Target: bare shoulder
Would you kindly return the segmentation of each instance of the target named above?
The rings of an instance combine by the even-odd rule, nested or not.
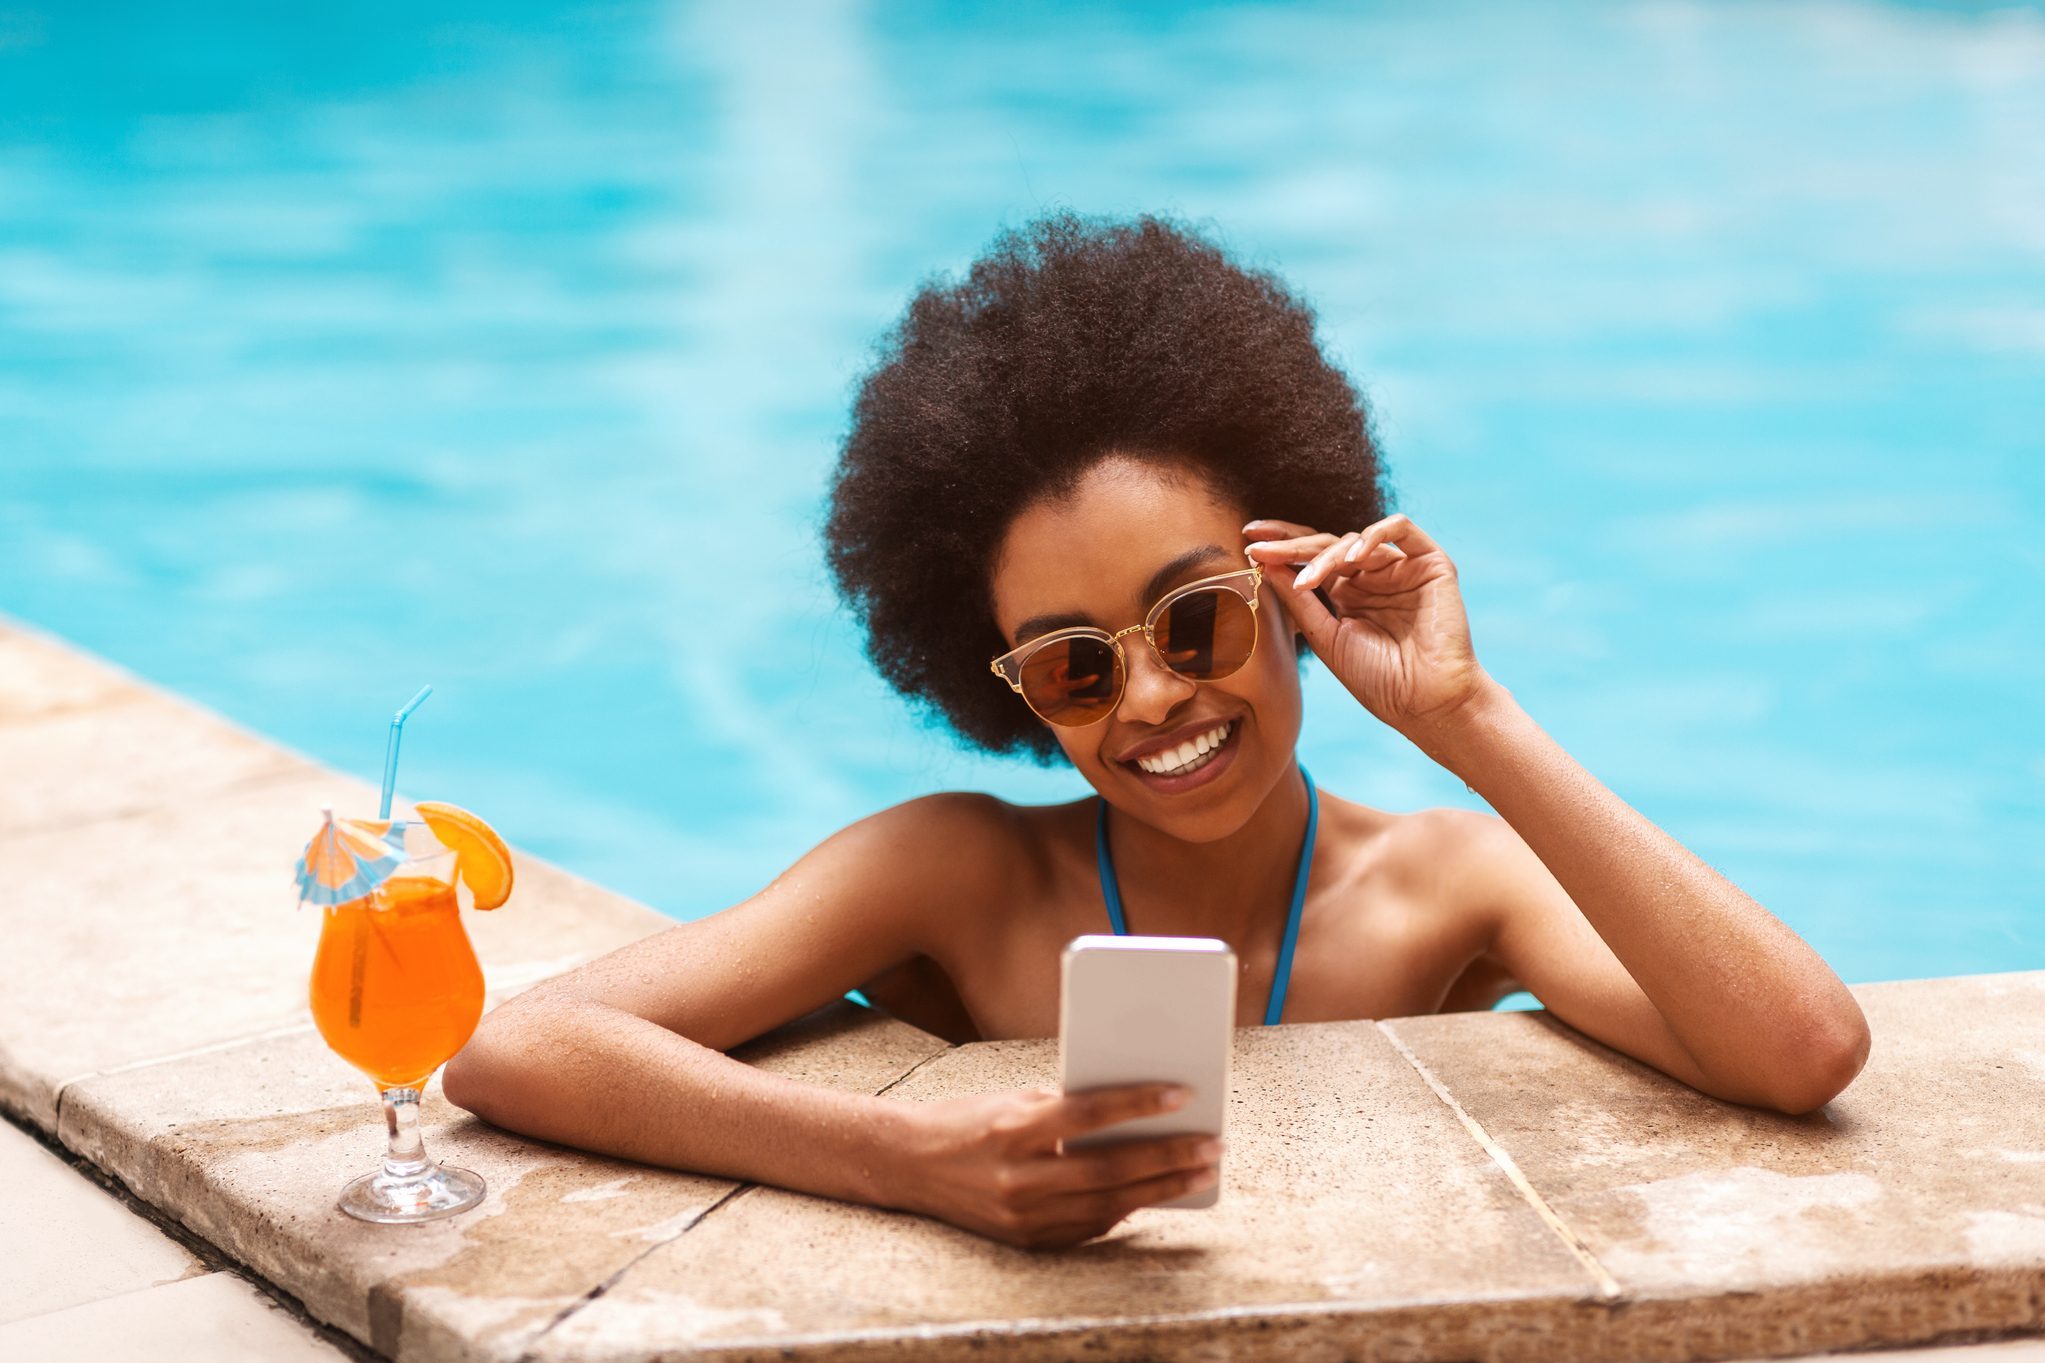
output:
[[[985,916],[959,910],[1012,896],[1038,876],[1043,838],[1035,810],[980,793],[948,792],[914,798],[869,814],[827,837],[745,902],[701,921],[723,923],[738,932],[759,924],[776,933],[800,929],[815,939],[846,932],[912,954],[930,954],[956,940],[960,925]]]
[[[1513,828],[1495,813],[1454,807],[1436,807],[1403,815],[1393,859],[1404,882],[1421,888],[1443,912],[1488,918],[1497,905],[1496,890],[1501,878],[1514,875],[1520,858],[1532,855]]]
[[[833,839],[855,844],[862,852],[942,853],[948,870],[969,875],[990,861],[1004,862],[1025,848],[1026,811],[995,796],[972,792],[944,792],[909,799],[856,821]]]
[[[1409,812],[1384,811],[1323,793],[1323,837],[1332,832],[1342,856],[1345,878],[1364,877],[1380,888],[1419,893],[1438,901],[1451,880],[1469,867],[1471,859],[1494,855],[1501,830],[1511,838],[1511,828],[1493,814],[1451,807],[1438,807]]]
[[[955,913],[958,903],[985,903],[1041,881],[1053,828],[1049,817],[1054,809],[1015,805],[986,793],[946,792],[910,799],[862,819],[833,837],[835,861],[857,868],[860,877],[891,900],[898,909],[922,920],[916,933],[921,949],[929,950],[961,923],[981,917]],[[800,874],[802,862],[787,874]]]
[[[559,977],[532,997],[568,994],[630,1012],[719,1050],[753,1038],[916,956],[941,953],[978,914],[960,912],[960,906],[985,903],[1008,879],[1028,872],[1030,838],[1015,806],[984,795],[942,794],[910,800],[867,816],[830,835],[754,895],[720,911],[676,925]]]
[[[1339,874],[1347,886],[1349,901],[1431,940],[1451,939],[1469,949],[1481,950],[1496,927],[1490,907],[1495,901],[1488,890],[1520,844],[1517,834],[1494,813],[1440,806],[1411,812],[1387,812],[1339,800],[1326,802],[1337,809],[1346,848]]]

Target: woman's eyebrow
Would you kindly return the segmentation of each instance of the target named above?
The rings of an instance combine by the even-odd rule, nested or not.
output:
[[[1229,558],[1229,552],[1217,544],[1209,544],[1191,549],[1179,555],[1159,569],[1146,583],[1142,596],[1145,603],[1153,601],[1191,569],[1203,565],[1216,558]]]
[[[1230,558],[1228,551],[1218,545],[1210,544],[1189,549],[1164,565],[1147,581],[1142,593],[1144,601],[1152,601],[1192,569],[1207,564],[1212,560]],[[1018,626],[1014,636],[1018,646],[1030,638],[1064,628],[1094,624],[1093,618],[1082,612],[1062,612],[1029,617]]]

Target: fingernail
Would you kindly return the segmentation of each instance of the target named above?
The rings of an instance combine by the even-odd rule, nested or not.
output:
[[[1196,1158],[1204,1162],[1211,1163],[1219,1159],[1223,1151],[1223,1143],[1217,1138],[1209,1138],[1198,1145],[1195,1150]]]
[[[1213,1186],[1218,1180],[1218,1171],[1210,1167],[1202,1170],[1193,1175],[1189,1182],[1189,1188],[1199,1190]]]
[[[1354,562],[1361,557],[1366,547],[1364,542],[1360,541],[1348,549],[1345,554],[1345,561]]]
[[[1183,1106],[1190,1100],[1192,1093],[1190,1088],[1183,1086],[1175,1086],[1165,1091],[1164,1102],[1168,1108],[1178,1108]]]

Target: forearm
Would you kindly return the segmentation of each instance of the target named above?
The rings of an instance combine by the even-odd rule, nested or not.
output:
[[[1864,1022],[1848,991],[1815,951],[1781,921],[1611,791],[1576,762],[1494,681],[1452,719],[1414,736],[1416,743],[1485,798],[1536,854],[1665,1019],[1680,1044],[1721,1089],[1745,1095],[1780,1091],[1781,1076],[1847,1063],[1840,1053],[1865,1047]]]
[[[450,1101],[501,1127],[550,1141],[647,1163],[763,1183],[875,1205],[895,1205],[892,1163],[901,1149],[909,1108],[874,1096],[835,1090],[768,1073],[622,1010],[561,994],[513,1001],[488,1017],[468,1047],[446,1069],[443,1086]]]

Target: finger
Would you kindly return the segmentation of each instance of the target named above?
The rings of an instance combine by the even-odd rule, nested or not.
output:
[[[1219,1171],[1212,1165],[1196,1169],[1175,1171],[1105,1190],[1071,1194],[1046,1205],[1045,1216],[1049,1223],[1076,1222],[1096,1224],[1101,1234],[1134,1211],[1213,1186],[1218,1181]]]
[[[1198,1133],[1159,1139],[1138,1139],[1112,1145],[1072,1151],[1054,1159],[1034,1161],[1027,1177],[1047,1194],[1065,1194],[1118,1187],[1181,1170],[1198,1169],[1218,1162],[1224,1146],[1218,1137]]]
[[[1243,528],[1245,538],[1258,540],[1304,538],[1320,533],[1312,527],[1299,523],[1267,518],[1261,518],[1246,523]]]
[[[1343,560],[1347,550],[1361,538],[1355,531],[1334,541],[1314,557],[1295,579],[1295,586],[1308,589],[1321,585]]]
[[[1356,542],[1345,551],[1345,562],[1357,565],[1359,569],[1367,571],[1378,570],[1409,557],[1397,544],[1383,541],[1372,544],[1359,535]]]
[[[1402,513],[1395,513],[1373,524],[1362,533],[1362,541],[1367,547],[1359,553],[1369,553],[1375,545],[1388,543],[1394,544],[1409,558],[1432,552],[1444,552],[1436,541]]]
[[[1327,604],[1313,590],[1299,588],[1297,575],[1289,574],[1284,565],[1277,565],[1265,577],[1265,581],[1274,586],[1277,598],[1296,628],[1306,635],[1309,644],[1319,652],[1332,637],[1339,623]]]
[[[1256,541],[1246,546],[1245,555],[1256,563],[1304,563],[1336,543],[1337,537],[1331,534],[1309,534],[1299,537]]]
[[[1082,1134],[1136,1118],[1177,1110],[1191,1097],[1190,1091],[1181,1085],[1158,1083],[1100,1088],[1067,1095],[1045,1113],[1040,1127],[1044,1132],[1060,1139]]]

